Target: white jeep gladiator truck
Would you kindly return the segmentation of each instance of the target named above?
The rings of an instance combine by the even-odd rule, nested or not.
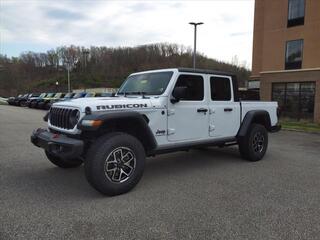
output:
[[[131,74],[124,82],[115,95],[111,97],[89,98],[77,99],[54,103],[48,113],[43,119],[48,122],[48,129],[37,129],[32,133],[31,140],[33,144],[44,149],[47,157],[54,164],[63,168],[70,168],[79,166],[84,163],[85,174],[88,181],[96,190],[107,195],[117,195],[127,192],[137,184],[142,176],[144,169],[146,157],[164,153],[208,146],[228,146],[237,144],[242,157],[250,161],[258,161],[264,157],[268,144],[268,132],[275,132],[279,130],[276,102],[241,101],[238,96],[238,87],[236,78],[233,74],[207,70],[182,68],[147,71]]]

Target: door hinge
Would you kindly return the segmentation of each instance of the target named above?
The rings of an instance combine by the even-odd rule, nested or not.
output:
[[[167,116],[170,116],[175,114],[175,110],[173,109],[168,109],[167,112]]]
[[[175,129],[173,129],[171,128],[170,130],[170,127],[167,131],[167,135],[171,135],[175,134]]]
[[[215,130],[215,126],[213,125],[209,125],[209,132],[210,132]]]

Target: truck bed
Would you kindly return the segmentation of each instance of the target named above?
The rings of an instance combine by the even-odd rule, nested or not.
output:
[[[241,101],[241,105],[242,107],[241,111],[242,111],[241,117],[241,121],[242,121],[247,112],[248,112],[252,110],[263,110],[268,111],[269,115],[270,115],[271,125],[272,126],[276,125],[277,123],[277,111],[278,103],[276,102],[254,101]]]

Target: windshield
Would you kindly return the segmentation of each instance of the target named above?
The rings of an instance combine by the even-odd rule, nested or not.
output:
[[[73,93],[67,93],[65,96],[65,98],[71,98],[73,95]]]
[[[46,93],[43,93],[38,97],[42,98],[46,96]]]
[[[49,94],[45,97],[49,98],[54,96],[54,93],[47,93]]]
[[[170,71],[168,72],[157,72],[141,74],[133,75],[128,77],[121,87],[118,92],[118,94],[136,94],[157,95],[161,95],[165,90],[173,74],[174,73]]]

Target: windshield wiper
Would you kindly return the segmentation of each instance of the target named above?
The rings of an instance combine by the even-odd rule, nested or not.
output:
[[[124,94],[124,98],[125,97],[128,95],[142,95],[143,98],[147,98],[145,97],[146,93],[147,92],[139,91],[134,91],[136,92],[132,91],[133,92],[122,92],[117,94]]]

